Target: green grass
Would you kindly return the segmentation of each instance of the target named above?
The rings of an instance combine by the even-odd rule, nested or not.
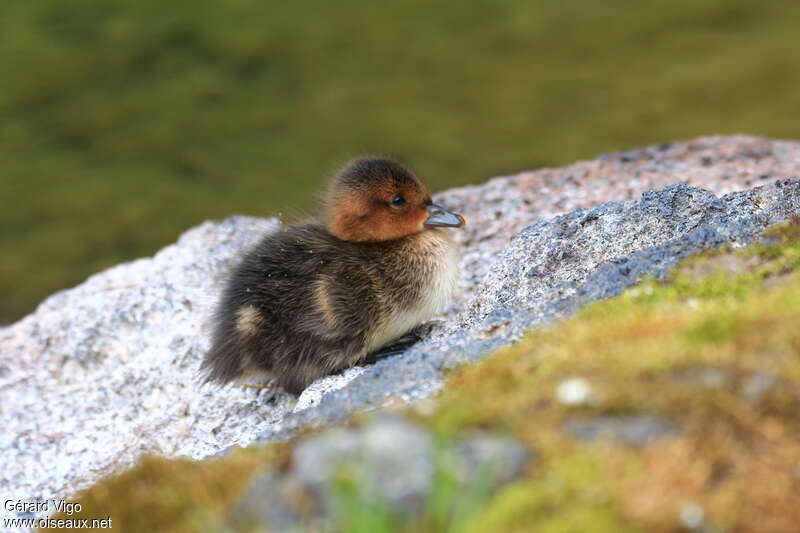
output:
[[[795,138],[800,114],[800,41],[795,37],[800,4],[791,0],[756,3],[743,0],[672,0],[668,2],[577,1],[373,2],[268,2],[248,0],[182,2],[102,0],[39,0],[0,3],[0,188],[0,295],[0,321],[18,318],[49,292],[77,283],[91,273],[123,260],[150,254],[199,221],[239,213],[262,215],[308,210],[323,176],[348,157],[368,150],[397,154],[414,164],[435,189],[481,181],[493,175],[570,162],[608,151],[714,133],[741,132]]]

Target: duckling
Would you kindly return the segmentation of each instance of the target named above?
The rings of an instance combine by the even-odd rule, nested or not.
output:
[[[463,228],[464,218],[433,203],[425,185],[409,168],[389,158],[369,156],[350,161],[332,180],[321,219],[285,227],[264,237],[235,267],[216,310],[213,344],[202,364],[206,382],[222,384],[272,378],[278,387],[297,395],[316,379],[396,352],[397,344],[413,340],[416,329],[443,311],[455,291],[459,280],[458,251],[446,228]]]

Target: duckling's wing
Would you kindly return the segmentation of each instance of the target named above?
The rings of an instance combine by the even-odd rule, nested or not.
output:
[[[266,236],[234,269],[218,306],[213,346],[202,365],[208,380],[226,384],[249,374],[274,376],[286,389],[293,389],[353,363],[362,349],[369,318],[360,304],[367,298],[356,289],[363,284],[357,271],[347,267],[353,250],[342,249],[340,242],[319,227],[299,225]]]

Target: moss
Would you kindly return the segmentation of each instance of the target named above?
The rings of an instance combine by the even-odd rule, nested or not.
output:
[[[688,502],[702,506],[710,523],[724,531],[794,533],[799,522],[797,462],[800,451],[800,220],[770,230],[770,242],[739,250],[715,250],[682,262],[665,281],[647,280],[615,299],[588,306],[574,317],[548,328],[531,331],[521,342],[482,361],[453,371],[432,415],[409,415],[432,429],[441,443],[450,442],[461,430],[483,428],[510,433],[535,452],[536,459],[521,479],[492,496],[469,496],[465,514],[454,515],[441,511],[462,497],[445,476],[438,477],[426,517],[412,525],[381,512],[362,517],[378,531],[439,531],[465,528],[469,531],[610,532],[679,532],[679,512]],[[79,498],[86,516],[109,514],[132,530],[192,531],[191,518],[209,510],[217,517],[257,466],[286,457],[269,446],[208,463],[147,459],[136,470],[101,483]],[[615,415],[622,413],[650,414],[668,419],[680,428],[679,434],[637,448],[604,442],[577,443],[563,433],[564,422],[570,416]],[[556,400],[557,385],[570,376],[580,376],[591,382],[598,402],[569,408]],[[360,506],[355,490],[342,485],[343,509]],[[342,517],[338,529],[358,531],[359,525]],[[757,386],[759,377],[767,376],[766,386]]]
[[[535,531],[545,533],[579,533],[587,531],[606,533],[625,531],[633,533],[640,530],[625,524],[620,518],[613,496],[601,490],[608,475],[606,468],[594,455],[578,451],[552,461],[541,476],[520,481],[508,486],[496,495],[487,507],[472,517],[468,533],[488,532],[517,532]],[[583,488],[588,485],[596,487],[595,491],[587,491]]]
[[[612,517],[601,527],[615,530],[678,531],[678,513],[688,501],[702,505],[713,524],[730,531],[795,531],[800,511],[792,502],[797,489],[796,461],[800,454],[800,329],[800,276],[797,271],[800,244],[797,221],[771,230],[772,243],[739,250],[716,250],[685,261],[663,282],[647,281],[616,299],[591,305],[572,319],[545,330],[533,331],[519,344],[503,350],[479,364],[454,371],[431,424],[446,433],[468,424],[510,431],[541,453],[543,463],[538,473],[518,487],[498,496],[483,517],[497,530],[547,530],[536,502],[551,476],[589,449],[597,465],[587,466],[569,490],[572,496],[560,502],[553,500],[546,506],[560,531],[569,529],[568,515]],[[581,446],[568,440],[561,430],[565,418],[579,412],[584,415],[636,412],[654,414],[676,422],[682,430],[677,437],[655,442],[641,449],[603,444]],[[570,408],[557,403],[554,392],[562,380],[575,374],[589,380],[600,400],[598,405]],[[755,375],[775,375],[775,384],[755,400],[748,392]],[[711,372],[724,378],[703,386],[703,380],[685,378]],[[600,508],[589,502],[597,491],[606,500]]]
[[[57,514],[53,518],[88,518],[111,517],[113,528],[123,531],[153,531],[188,532],[218,530],[222,511],[245,486],[254,472],[265,464],[279,462],[283,446],[270,447],[240,450],[223,459],[196,462],[184,459],[172,460],[149,456],[143,458],[135,468],[101,482],[86,491],[76,499],[82,506],[81,512],[68,516]]]

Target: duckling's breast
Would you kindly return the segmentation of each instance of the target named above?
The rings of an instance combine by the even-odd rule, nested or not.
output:
[[[458,248],[451,238],[448,231],[443,229],[430,229],[409,238],[388,257],[384,280],[384,312],[369,342],[368,351],[373,351],[400,337],[443,312],[457,289],[460,277]]]

